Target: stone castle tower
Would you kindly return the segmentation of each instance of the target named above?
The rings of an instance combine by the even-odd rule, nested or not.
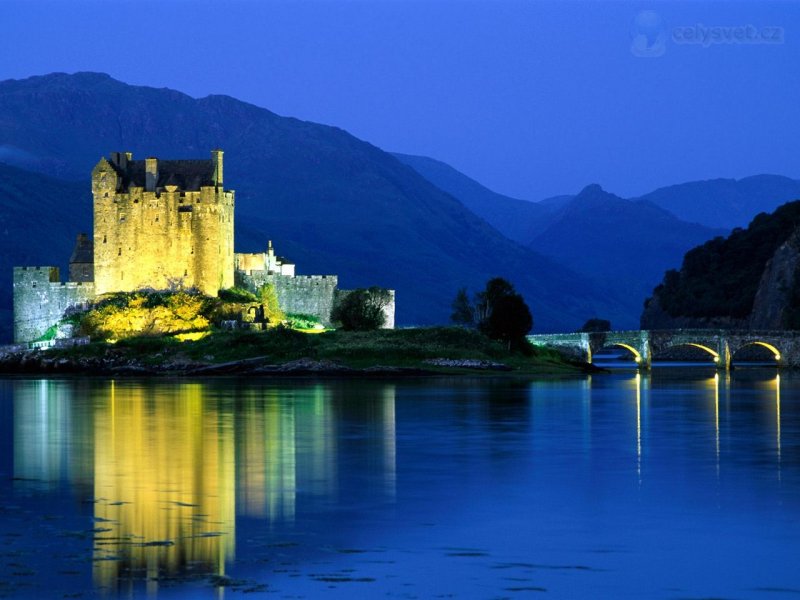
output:
[[[110,160],[102,158],[92,170],[92,189],[94,200],[94,285],[96,294],[150,288],[195,287],[207,295],[216,296],[219,290],[234,286],[234,252],[233,243],[234,191],[223,188],[223,151],[214,150],[210,160],[133,160],[131,153],[112,153]]]

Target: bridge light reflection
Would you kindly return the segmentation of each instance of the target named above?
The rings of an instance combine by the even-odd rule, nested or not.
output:
[[[778,475],[780,480],[781,474],[781,408],[780,385],[780,374],[777,374],[775,379],[776,393],[776,443],[778,467]]]
[[[642,451],[641,418],[641,386],[642,382],[641,378],[641,374],[637,372],[635,376],[636,392],[636,407],[637,415],[636,413],[637,439],[637,472],[640,485],[641,483],[641,473]]]
[[[715,446],[716,468],[717,479],[719,479],[720,473],[720,437],[719,414],[719,398],[720,380],[719,373],[715,373],[714,378],[714,400],[715,422]]]

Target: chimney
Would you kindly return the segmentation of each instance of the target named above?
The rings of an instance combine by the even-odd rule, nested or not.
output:
[[[127,165],[130,160],[132,160],[132,152],[111,152],[111,162],[123,170],[127,170]]]
[[[213,179],[216,186],[223,186],[223,151],[219,149],[214,149],[211,153],[214,170]]]
[[[151,157],[145,159],[146,174],[145,175],[145,191],[153,192],[156,190],[156,186],[158,179],[158,163],[157,158]]]

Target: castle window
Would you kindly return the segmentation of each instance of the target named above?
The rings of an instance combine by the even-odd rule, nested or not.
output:
[[[188,270],[185,269],[184,273],[184,277],[188,276]]]
[[[178,212],[192,212],[193,208],[191,205],[183,205],[178,207]]]
[[[118,256],[121,256],[122,254],[122,250],[121,246],[118,250]]]
[[[104,235],[103,240],[103,244],[107,243],[107,237],[108,236]]]

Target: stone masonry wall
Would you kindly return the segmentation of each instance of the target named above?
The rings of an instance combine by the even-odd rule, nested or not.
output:
[[[94,284],[90,282],[73,282],[61,283],[59,279],[59,268],[46,266],[44,267],[15,267],[13,277],[14,321],[14,343],[31,342],[42,336],[50,327],[58,323],[70,308],[86,308],[95,297]]]
[[[338,283],[338,277],[334,275],[290,276],[269,274],[264,271],[252,271],[249,275],[240,271],[235,271],[236,285],[256,293],[265,283],[274,285],[280,306],[284,312],[306,314],[318,317],[324,325],[329,326],[335,291]]]
[[[216,296],[219,289],[232,287],[234,269],[233,234],[234,192],[211,186],[202,187],[199,191],[183,191],[167,187],[153,191],[131,186],[127,192],[119,192],[120,181],[111,164],[102,159],[92,172],[94,203],[94,275],[97,294],[146,288],[166,289],[177,283],[187,287],[196,287],[205,294]]]

